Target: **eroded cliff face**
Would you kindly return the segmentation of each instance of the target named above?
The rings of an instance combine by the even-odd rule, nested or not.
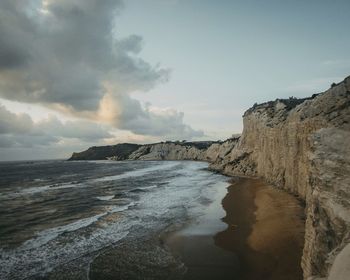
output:
[[[150,144],[140,145],[128,143],[117,144],[112,146],[103,146],[91,147],[84,151],[78,153],[74,153],[69,160],[151,160],[194,160],[212,162],[217,162],[222,161],[230,153],[234,146],[238,143],[239,137],[235,137],[222,141],[200,141],[194,142],[178,141],[172,142],[170,141]]]
[[[164,142],[166,143],[161,143],[146,145],[144,145],[130,155],[129,158],[131,160],[206,160],[206,152],[207,148],[211,143],[207,146],[201,147],[197,147],[193,145],[188,145],[171,142]]]
[[[195,160],[213,162],[217,161],[221,161],[230,152],[237,143],[239,139],[239,137],[235,138],[231,138],[223,142],[184,142],[186,143],[167,142],[145,145],[144,145],[130,155],[129,158],[131,160]]]
[[[329,270],[336,257],[350,241],[350,131],[333,127],[319,130],[311,136],[310,171],[310,178],[309,183],[312,190],[311,195],[307,201],[307,213],[305,242],[303,263],[302,263],[306,276],[314,275],[325,276],[329,274]],[[348,268],[348,272],[350,272],[350,257],[348,253],[348,258],[342,256],[342,261]],[[337,278],[331,277],[328,279],[348,279],[349,275],[344,278],[339,278],[340,270],[332,268],[333,274],[338,275]]]
[[[299,196],[306,202],[306,227],[305,244],[302,264],[305,278],[317,275],[322,277],[327,276],[334,258],[345,246],[349,241],[350,221],[350,147],[350,76],[342,82],[323,93],[304,100],[291,99],[287,100],[278,100],[255,106],[247,111],[243,116],[244,130],[239,141],[223,160],[218,160],[211,164],[211,169],[220,170],[228,175],[251,176],[258,176],[275,185]]]

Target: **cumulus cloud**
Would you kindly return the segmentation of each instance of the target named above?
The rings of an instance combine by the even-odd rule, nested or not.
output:
[[[161,113],[153,111],[149,107],[130,97],[130,93],[136,91],[148,91],[158,84],[168,79],[169,70],[161,68],[157,65],[153,66],[138,56],[142,48],[142,37],[135,35],[120,39],[112,34],[119,34],[115,28],[115,16],[123,8],[123,2],[116,0],[29,0],[24,2],[20,0],[1,0],[0,8],[0,96],[9,100],[32,103],[38,103],[70,114],[77,117],[109,123],[115,127],[145,135],[166,136],[176,135],[180,137],[190,138],[203,135],[203,132],[194,130],[183,122],[183,113],[172,110],[166,110]]]
[[[46,145],[56,144],[65,139],[77,139],[93,143],[97,141],[114,137],[114,136],[109,133],[107,128],[97,124],[85,121],[71,121],[63,122],[55,117],[50,117],[35,123],[28,114],[16,114],[8,110],[0,104],[0,148],[19,147],[48,146]]]
[[[134,113],[130,116],[127,111],[121,115],[121,127],[129,129],[133,131],[138,134],[148,134],[152,135],[159,136],[167,135],[168,139],[190,139],[193,137],[199,137],[203,136],[203,132],[192,129],[191,127],[185,124],[183,120],[184,114],[173,109],[168,108],[166,109],[155,108],[147,105],[145,108],[141,108],[137,102],[133,104],[134,108]]]

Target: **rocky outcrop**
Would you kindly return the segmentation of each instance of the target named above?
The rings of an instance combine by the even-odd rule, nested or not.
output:
[[[125,143],[121,143],[123,144],[119,144],[110,146],[97,146],[91,147],[85,151],[77,153],[73,153],[70,159],[68,160],[104,160],[109,158],[113,158],[116,160],[123,160],[128,159],[129,155],[138,149],[141,145],[135,144]]]
[[[243,116],[244,128],[241,138],[224,160],[217,160],[211,165],[211,169],[220,170],[227,175],[252,176],[258,176],[275,185],[297,195],[306,202],[306,227],[305,244],[302,262],[305,278],[316,276],[321,277],[327,276],[335,257],[345,246],[349,242],[350,222],[350,92],[350,76],[342,82],[321,94],[315,95],[310,98],[300,100],[292,98],[287,100],[278,100],[257,105],[247,111]]]

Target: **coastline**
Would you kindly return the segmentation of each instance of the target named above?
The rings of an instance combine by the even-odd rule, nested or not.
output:
[[[176,256],[181,259],[187,269],[183,279],[187,280],[196,279],[213,279],[213,277],[221,279],[247,279],[295,280],[303,278],[302,270],[300,266],[304,239],[304,233],[303,208],[294,196],[267,185],[261,180],[246,178],[234,178],[221,203],[226,215],[222,220],[225,224],[225,229],[217,231],[217,227],[212,227],[212,231],[200,231],[206,221],[205,219],[198,223],[189,225],[182,229],[171,234],[166,238],[165,243]]]
[[[225,230],[226,224],[221,220],[225,213],[221,203],[223,198],[227,195],[227,189],[230,183],[223,183],[215,187],[215,193],[204,214],[197,219],[191,221],[179,229],[170,232],[162,237],[162,239],[167,249],[180,261],[184,264],[183,280],[201,279],[206,280],[219,279],[223,280],[228,279],[234,279],[238,271],[238,263],[235,255],[228,251],[215,245],[213,237],[216,233]]]

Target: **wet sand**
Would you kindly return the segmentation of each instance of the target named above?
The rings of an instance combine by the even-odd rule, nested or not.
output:
[[[204,224],[211,221],[205,219],[194,225],[190,225],[186,228],[172,234],[167,238],[166,243],[173,253],[181,259],[188,269],[183,278],[187,280],[198,279],[234,279],[261,280],[265,279],[276,280],[295,280],[302,279],[302,271],[300,265],[303,245],[304,231],[303,208],[295,197],[283,191],[270,187],[260,180],[241,178],[233,182],[222,202],[222,206],[227,215],[222,220],[225,224],[225,229],[219,229],[220,224],[212,227],[212,231],[200,231]]]

